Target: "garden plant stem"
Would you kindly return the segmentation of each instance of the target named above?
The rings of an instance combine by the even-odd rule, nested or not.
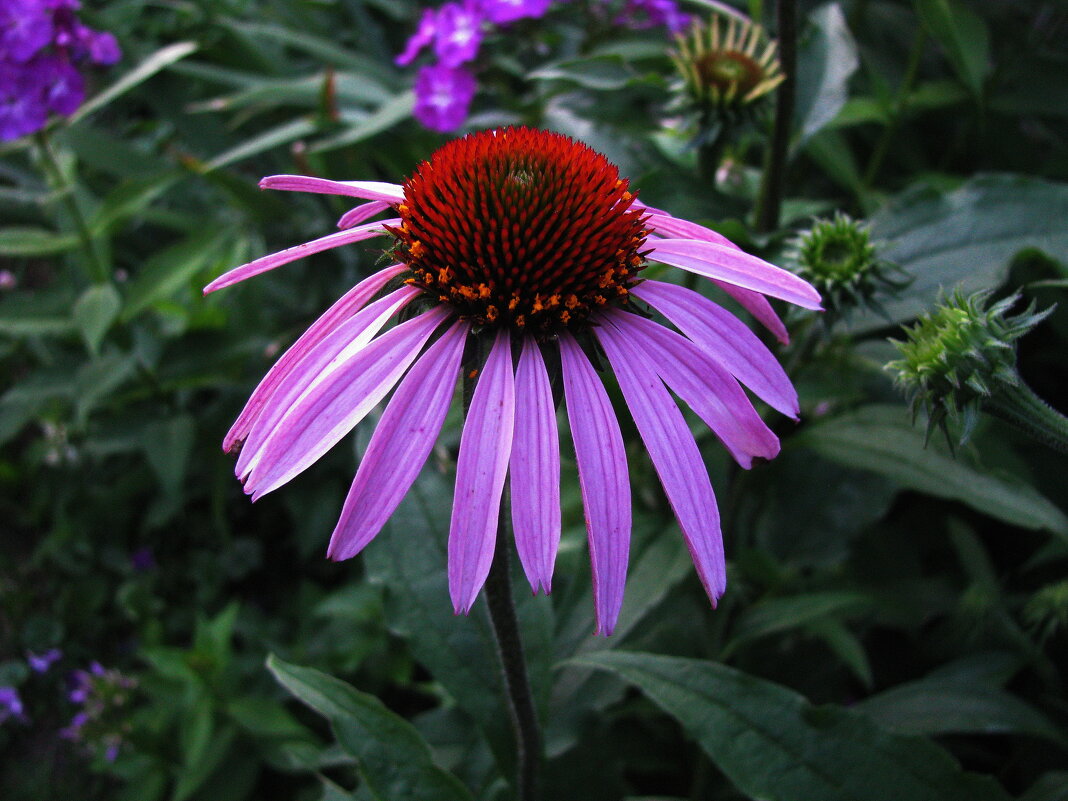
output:
[[[526,665],[524,651],[510,582],[508,549],[510,545],[510,512],[509,491],[506,485],[502,499],[495,552],[485,587],[490,616],[502,668],[505,691],[509,701],[509,710],[515,734],[517,751],[516,801],[536,801],[538,796],[541,755],[541,736]]]
[[[759,233],[767,233],[775,230],[779,223],[785,183],[785,174],[794,113],[797,52],[797,17],[796,0],[779,0],[776,4],[777,38],[779,45],[779,57],[785,79],[777,89],[775,113],[771,142],[767,154],[756,214],[756,227]]]

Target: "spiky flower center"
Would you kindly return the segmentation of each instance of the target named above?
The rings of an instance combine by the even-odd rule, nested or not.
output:
[[[410,281],[477,324],[492,327],[507,326],[544,335],[583,325],[593,312],[607,304],[627,302],[629,288],[644,265],[641,250],[647,234],[640,209],[633,208],[634,197],[614,166],[591,148],[555,133],[519,127],[476,133],[446,144],[420,165],[404,186],[404,202],[397,207],[402,225],[390,230],[396,241],[394,256],[411,269]]]
[[[764,74],[760,65],[746,54],[736,51],[709,52],[698,58],[695,66],[703,84],[707,87],[713,87],[724,95],[729,94],[745,97],[763,80]]]
[[[843,284],[860,281],[876,264],[875,251],[867,228],[844,215],[837,215],[833,220],[818,220],[809,232],[802,236],[798,245],[798,261],[802,274],[810,280],[830,284]]]

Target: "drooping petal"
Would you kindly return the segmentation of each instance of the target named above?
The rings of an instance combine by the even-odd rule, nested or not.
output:
[[[334,560],[344,560],[356,555],[376,536],[411,487],[433,447],[447,414],[458,374],[470,323],[458,320],[419,358],[395,391],[375,429],[346,498],[340,518],[331,537],[327,555]]]
[[[370,202],[362,204],[345,213],[338,221],[337,226],[340,229],[349,229],[369,218],[389,208],[390,204],[384,201],[370,201]]]
[[[629,478],[622,435],[607,393],[582,349],[570,334],[564,333],[559,338],[566,407],[574,445],[588,534],[593,579],[594,601],[598,634],[609,635],[614,630],[622,603],[629,552],[631,521],[631,502]]]
[[[309,176],[293,175],[276,175],[263,178],[259,183],[260,189],[267,189],[348,196],[371,200],[385,201],[390,204],[403,202],[403,186],[391,183],[371,181],[337,181]]]
[[[633,294],[660,312],[687,336],[772,407],[784,414],[796,418],[799,412],[797,393],[778,360],[759,339],[741,320],[699,293],[681,286],[648,279],[633,289]]]
[[[351,289],[318,318],[274,364],[253,392],[241,413],[224,439],[223,448],[227,453],[245,439],[252,425],[266,401],[297,365],[319,342],[333,331],[345,320],[360,310],[366,302],[393,278],[408,268],[402,264],[395,264],[368,277]]]
[[[510,332],[502,328],[496,338],[475,389],[463,428],[457,463],[456,483],[448,543],[448,573],[450,596],[456,613],[468,614],[485,581],[492,561],[499,519],[500,503],[507,472],[514,427],[515,390],[512,366]]]
[[[683,533],[699,576],[714,607],[726,586],[725,562],[717,504],[700,452],[683,416],[643,353],[632,349],[627,335],[613,324],[616,314],[606,314],[601,318],[604,324],[593,329],[606,354]]]
[[[711,242],[735,249],[740,250],[738,246],[725,236],[711,229],[689,221],[676,218],[665,212],[646,207],[650,211],[647,221],[647,227],[651,228],[657,235],[666,238],[692,239]]]
[[[714,280],[715,284],[738,303],[775,336],[782,345],[789,345],[790,337],[785,325],[766,298],[760,293],[731,284],[724,281]]]
[[[712,358],[693,343],[675,332],[641,316],[615,310],[611,315],[612,322],[629,337],[633,347],[644,352],[651,367],[713,431],[740,465],[748,470],[754,457],[772,459],[779,451],[778,439],[755,411],[750,400],[734,378]]]
[[[510,463],[510,482],[513,528],[520,561],[533,591],[550,592],[552,574],[561,534],[559,438],[552,389],[540,349],[533,337],[526,337],[524,341],[515,376],[516,390],[515,428]]]
[[[310,255],[387,233],[382,225],[399,225],[401,221],[398,217],[363,225],[331,234],[258,259],[228,271],[211,282],[203,290],[205,295]]]
[[[313,384],[289,410],[265,442],[260,460],[246,481],[245,492],[252,492],[254,500],[292,479],[318,459],[357,424],[392,388],[419,353],[426,341],[450,313],[445,307],[437,307],[388,331],[336,367],[320,381]]]
[[[311,386],[326,377],[333,368],[342,363],[368,344],[393,316],[421,293],[416,287],[405,286],[373,303],[338,325],[294,364],[272,393],[264,398],[259,411],[251,423],[235,468],[238,477],[244,479],[257,465],[262,455],[263,446],[285,414]]]
[[[819,293],[809,284],[794,274],[735,248],[710,242],[685,239],[651,239],[646,244],[651,258],[704,276],[768,295],[811,309],[821,310]]]

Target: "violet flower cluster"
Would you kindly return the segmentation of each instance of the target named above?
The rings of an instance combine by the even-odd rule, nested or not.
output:
[[[486,35],[501,27],[525,18],[541,18],[548,10],[553,0],[455,0],[435,9],[429,8],[424,11],[417,28],[395,60],[397,66],[409,66],[425,48],[433,52],[434,62],[419,69],[414,86],[415,94],[414,116],[425,127],[440,132],[456,130],[465,121],[477,88],[473,65]],[[621,5],[615,0],[600,0],[606,11],[612,6],[612,24],[641,29],[664,25],[673,33],[688,24],[689,17],[679,10],[674,0],[626,0]]]
[[[71,676],[71,687],[67,699],[82,706],[66,727],[60,731],[60,736],[68,740],[81,743],[91,752],[102,753],[106,761],[113,762],[117,757],[130,726],[124,711],[129,704],[131,692],[137,685],[136,680],[113,669],[106,669],[99,663],[94,661],[88,670],[75,670]]]
[[[85,83],[78,66],[86,62],[99,65],[111,65],[120,59],[121,51],[113,34],[93,30],[80,22],[75,13],[80,7],[80,0],[5,0],[0,6],[0,140],[11,140],[34,132],[43,128],[50,113],[69,115],[76,111],[85,99]]]

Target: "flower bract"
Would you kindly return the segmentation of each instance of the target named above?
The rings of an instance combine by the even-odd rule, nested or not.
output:
[[[560,446],[553,383],[561,386],[585,511],[599,632],[611,633],[622,603],[631,528],[630,477],[619,422],[596,363],[610,366],[675,514],[707,593],[714,604],[725,589],[726,573],[716,501],[702,457],[672,391],[708,425],[742,467],[776,456],[779,442],[755,410],[742,385],[773,408],[793,418],[798,413],[797,396],[782,367],[761,340],[730,312],[694,290],[641,276],[651,260],[676,267],[713,281],[784,341],[787,333],[767,297],[818,310],[820,295],[803,279],[742,251],[718,233],[639,202],[626,179],[601,154],[560,134],[520,127],[480,132],[446,143],[401,184],[277,175],[263,180],[264,188],[345,195],[366,201],[342,217],[340,232],[258,259],[222,275],[205,289],[211,292],[310,254],[374,237],[388,237],[391,263],[354,287],[313,323],[268,372],[224,440],[226,451],[240,448],[236,472],[254,499],[281,486],[315,462],[392,392],[362,459],[329,544],[328,556],[346,560],[369,544],[405,496],[434,446],[461,376],[475,381],[460,440],[448,545],[448,583],[455,611],[467,613],[484,583],[493,557],[504,485],[510,483],[512,525],[520,561],[533,590],[549,592],[560,533]],[[407,320],[388,326],[407,307]]]

